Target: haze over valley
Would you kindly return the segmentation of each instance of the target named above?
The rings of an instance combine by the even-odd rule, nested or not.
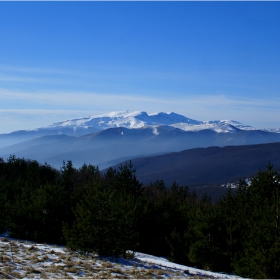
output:
[[[170,185],[174,180],[180,184],[195,187],[206,185],[219,185],[250,177],[260,168],[264,168],[269,160],[276,165],[280,164],[278,154],[280,138],[279,129],[259,129],[231,120],[202,121],[191,119],[185,116],[174,113],[161,113],[148,114],[143,111],[120,111],[105,114],[63,121],[39,129],[17,131],[7,134],[0,134],[0,157],[6,159],[11,155],[22,158],[36,160],[42,164],[47,163],[59,170],[63,162],[71,160],[75,168],[79,168],[84,164],[90,164],[98,166],[100,170],[126,162],[132,161],[137,171],[138,178],[145,184],[161,179]]]

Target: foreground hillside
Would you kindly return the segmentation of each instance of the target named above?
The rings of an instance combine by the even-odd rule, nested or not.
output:
[[[40,244],[5,238],[0,238],[0,279],[22,279],[44,279],[48,278],[52,279],[56,278],[67,279],[87,278],[94,279],[163,279],[167,278],[178,279],[217,279],[238,278],[226,274],[216,273],[201,270],[173,263],[166,260],[166,259],[136,252],[133,258],[129,259],[125,259],[120,257],[101,257],[91,254],[80,254],[76,252],[72,252],[64,247],[44,244]]]

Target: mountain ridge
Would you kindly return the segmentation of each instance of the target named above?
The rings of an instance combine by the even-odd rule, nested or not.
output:
[[[14,131],[10,133],[0,134],[0,135],[19,134],[25,132],[33,133],[40,132],[44,130],[48,130],[53,134],[56,129],[61,134],[62,134],[60,130],[68,128],[70,131],[71,127],[74,130],[84,128],[82,129],[94,128],[97,130],[102,130],[115,127],[138,128],[157,125],[167,125],[184,124],[197,127],[197,129],[206,129],[211,128],[216,125],[230,125],[244,130],[257,129],[233,120],[215,120],[203,121],[195,120],[173,112],[162,112],[149,114],[144,111],[131,111],[128,110],[122,111],[111,112],[103,114],[84,117],[62,121],[54,123],[46,127],[42,127],[34,129]],[[271,130],[279,131],[280,129],[276,128]],[[270,130],[268,129],[258,129],[261,130]],[[188,128],[184,128],[185,131]]]
[[[156,135],[159,126],[168,126],[180,129],[184,131],[191,131],[195,132],[203,130],[212,130],[218,133],[235,133],[241,130],[257,130],[266,131],[274,133],[280,133],[280,129],[257,129],[233,120],[225,120],[203,121],[195,120],[173,112],[166,113],[162,112],[149,114],[143,111],[127,111],[119,111],[68,120],[54,123],[46,127],[43,127],[30,130],[22,130],[14,131],[10,133],[0,134],[0,148],[2,148],[27,140],[47,135],[59,135],[64,134],[77,137],[89,134],[91,134],[111,128],[123,127],[133,129],[138,129],[146,127],[153,127]]]
[[[131,111],[127,110],[123,111],[114,112],[81,118],[54,123],[49,127],[62,126],[80,126],[95,125],[103,129],[110,127],[120,127],[120,126],[128,128],[138,128],[149,125],[167,125],[180,122],[195,124],[199,124],[203,122],[190,119],[182,115],[172,112],[167,113],[163,112],[149,114],[143,111]]]
[[[97,165],[101,168],[106,168],[105,165],[100,166],[101,163],[111,162],[123,157],[128,158],[134,158],[139,155],[162,154],[201,147],[205,148],[211,146],[247,145],[265,143],[280,142],[280,134],[261,131],[256,130],[252,131],[241,131],[234,133],[218,133],[212,130],[201,130],[196,132],[179,130],[181,129],[168,126],[159,126],[156,134],[153,127],[147,127],[139,129],[130,129],[121,127],[111,128],[94,133],[77,137],[62,134],[58,135],[47,135],[31,139],[0,149],[0,157],[4,158],[14,154],[18,157],[28,158],[37,160],[41,163],[47,163],[57,168],[61,167],[63,160],[71,160],[76,167],[79,167],[85,163],[89,164]]]
[[[269,161],[276,169],[280,169],[280,142],[274,143],[247,145],[219,147],[215,146],[204,148],[197,148],[147,157],[135,158],[131,160],[133,167],[136,171],[136,175],[139,181],[146,185],[154,182],[157,180],[163,180],[168,187],[175,181],[180,185],[188,186],[191,190],[195,190],[199,196],[207,193],[213,200],[226,194],[227,189],[221,185],[232,183],[238,184],[239,180],[244,180],[256,175],[259,170],[265,170]],[[129,161],[125,160],[111,167],[116,168],[123,165]]]
[[[259,130],[235,121],[219,120],[202,122],[191,119],[173,112],[167,113],[162,112],[151,114],[141,111],[122,111],[59,122],[45,128],[39,128],[35,130],[21,131],[0,135],[0,157],[6,158],[11,155],[38,160],[42,165],[46,162],[56,168],[60,168],[64,160],[72,160],[74,167],[81,167],[84,163],[98,165],[101,169],[117,163],[124,159],[131,159],[141,156],[157,155],[197,148],[206,148],[212,146],[222,147],[232,145],[247,145],[280,142],[280,133],[271,132],[266,130]]]

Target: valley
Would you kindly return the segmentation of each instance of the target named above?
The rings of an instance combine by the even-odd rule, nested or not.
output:
[[[29,130],[22,130],[0,135],[0,157],[6,159],[11,155],[21,158],[37,160],[41,164],[47,163],[58,169],[62,166],[62,162],[70,160],[77,169],[85,163],[98,166],[101,171],[111,166],[117,166],[131,160],[141,183],[147,184],[161,178],[168,185],[175,181],[180,184],[185,185],[202,193],[207,192],[214,196],[226,193],[220,185],[238,181],[254,175],[259,168],[264,168],[269,161],[276,166],[280,166],[279,155],[280,149],[280,136],[279,129],[259,129],[231,120],[199,121],[174,113],[162,113],[149,114],[139,111],[121,111],[58,122],[46,127]]]

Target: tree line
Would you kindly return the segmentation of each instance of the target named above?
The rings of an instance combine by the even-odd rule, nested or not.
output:
[[[6,162],[0,157],[0,232],[8,231],[11,237],[44,242],[64,244],[71,249],[83,252],[95,252],[101,255],[117,255],[126,257],[128,250],[136,251],[168,257],[171,261],[214,271],[231,272],[244,277],[259,278],[279,278],[280,274],[280,190],[280,173],[269,163],[266,170],[261,170],[253,177],[249,186],[241,180],[237,191],[233,193],[229,188],[227,195],[214,202],[208,196],[198,197],[195,192],[190,192],[187,186],[180,186],[175,182],[169,187],[162,180],[143,186],[138,179],[131,163],[120,166],[117,170],[110,167],[103,175],[96,166],[84,164],[80,169],[74,168],[71,161],[63,162],[61,169],[57,170],[46,164],[41,166],[37,161],[18,158],[11,156]]]

